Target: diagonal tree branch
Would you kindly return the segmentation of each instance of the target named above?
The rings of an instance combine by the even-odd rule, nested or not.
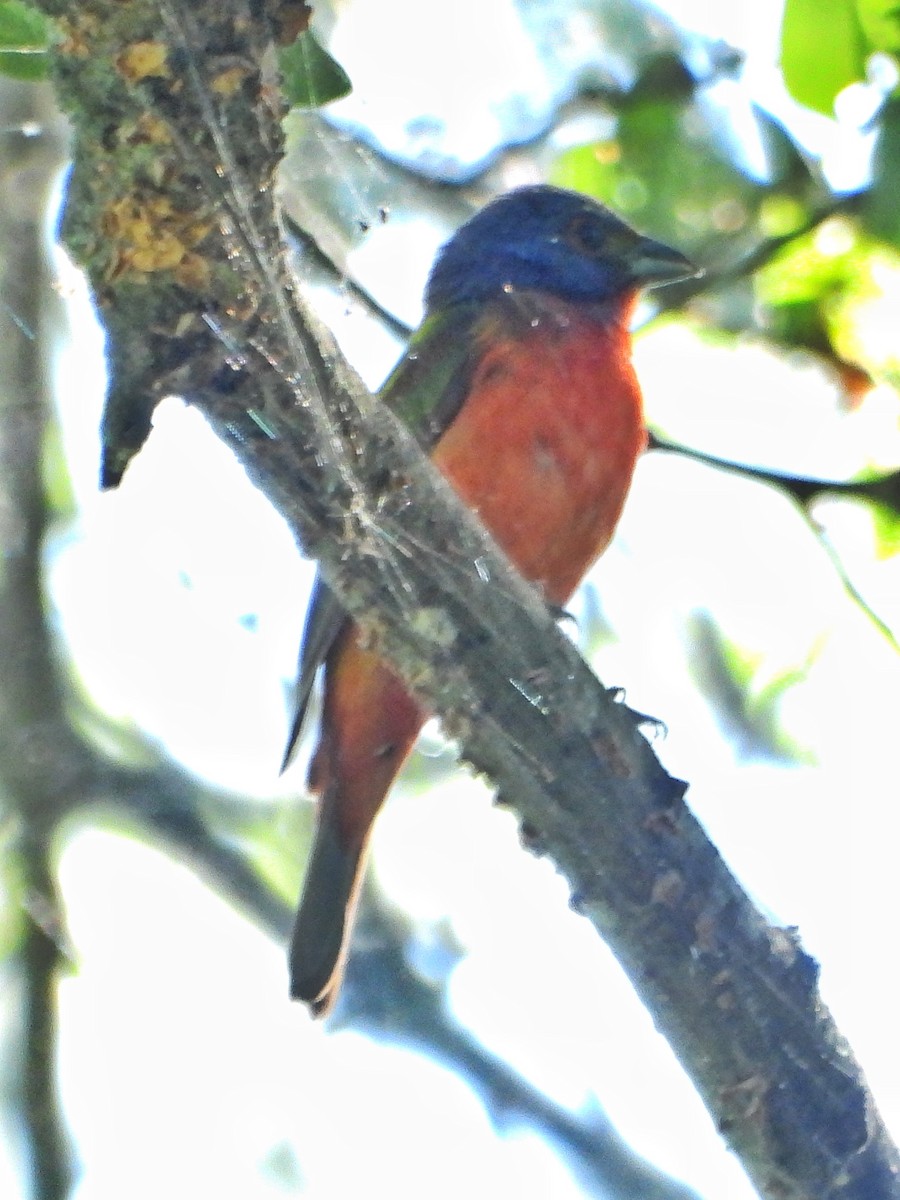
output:
[[[516,808],[527,845],[552,856],[573,887],[574,902],[612,946],[762,1195],[777,1200],[817,1200],[832,1195],[864,1200],[898,1195],[898,1161],[857,1067],[818,998],[815,967],[791,931],[773,927],[755,910],[683,803],[684,786],[666,775],[626,711],[614,703],[559,632],[537,596],[520,580],[395,422],[362,391],[328,336],[302,307],[285,266],[271,186],[282,145],[273,82],[264,72],[273,40],[256,6],[230,2],[119,5],[97,0],[76,7],[44,0],[46,11],[62,16],[67,36],[57,56],[57,84],[79,132],[67,223],[68,240],[88,268],[110,332],[115,442],[108,477],[114,481],[159,395],[178,388],[189,394],[322,566],[328,581],[375,645],[441,717],[471,763],[495,779],[502,799]],[[170,257],[154,257],[165,237],[176,244]],[[141,231],[156,222],[151,246],[141,242]]]

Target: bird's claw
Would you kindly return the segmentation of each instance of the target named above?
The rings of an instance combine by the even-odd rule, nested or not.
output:
[[[655,734],[666,737],[668,733],[668,726],[660,719],[633,709],[624,702],[625,692],[624,688],[615,686],[607,689],[609,695],[629,716],[637,727],[649,726],[653,728]]]
[[[553,620],[557,622],[570,621],[577,626],[577,620],[576,616],[562,605],[548,604],[548,608]]]

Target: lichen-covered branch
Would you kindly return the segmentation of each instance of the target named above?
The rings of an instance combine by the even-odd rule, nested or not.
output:
[[[286,267],[271,188],[281,149],[277,82],[266,72],[278,31],[279,4],[90,1],[76,6],[43,0],[65,29],[55,68],[60,94],[76,125],[76,162],[66,226],[68,242],[87,267],[109,332],[113,385],[107,432],[107,481],[114,482],[145,432],[154,399],[177,389],[194,401],[295,531],[373,644],[441,717],[471,763],[494,779],[502,802],[515,807],[525,843],[551,856],[572,885],[573,901],[611,945],[762,1195],[776,1200],[871,1199],[898,1195],[897,1160],[859,1071],[818,997],[815,967],[791,931],[774,928],[754,909],[683,802],[684,786],[666,775],[628,712],[614,702],[558,631],[536,594],[521,581],[394,421],[368,397],[297,295]]]

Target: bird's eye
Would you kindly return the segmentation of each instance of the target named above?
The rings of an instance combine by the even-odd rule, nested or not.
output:
[[[599,254],[604,248],[607,238],[607,232],[592,213],[581,213],[573,218],[570,222],[567,229],[567,239],[574,248],[584,253],[595,255]]]

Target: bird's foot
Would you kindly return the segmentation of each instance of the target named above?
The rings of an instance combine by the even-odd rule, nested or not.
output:
[[[549,611],[554,621],[561,623],[568,620],[577,626],[577,620],[576,616],[562,605],[548,604]]]
[[[639,728],[646,726],[652,727],[654,734],[665,738],[668,733],[668,728],[662,720],[636,710],[624,703],[625,691],[623,687],[610,687],[606,690],[613,700],[617,702]]]

